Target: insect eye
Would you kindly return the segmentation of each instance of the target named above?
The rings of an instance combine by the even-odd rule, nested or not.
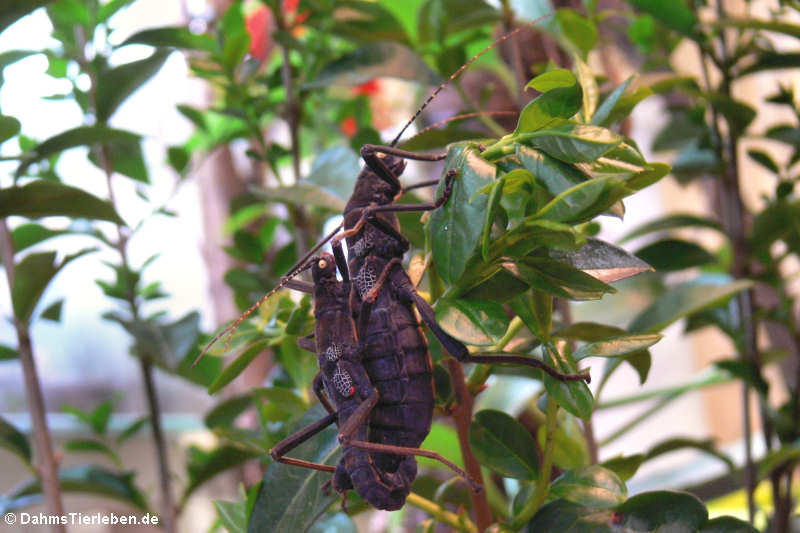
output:
[[[325,269],[327,266],[327,261],[323,259],[321,259],[318,263],[318,267],[321,269]]]

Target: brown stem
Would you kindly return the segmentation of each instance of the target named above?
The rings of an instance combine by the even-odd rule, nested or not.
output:
[[[522,108],[525,104],[525,93],[524,88],[527,82],[520,48],[520,37],[510,39],[508,43],[511,48],[511,62],[513,67],[513,71],[517,82],[517,104]],[[502,6],[503,28],[504,33],[510,33],[514,28],[514,13],[509,0],[502,0]]]
[[[454,392],[456,403],[452,416],[456,426],[460,447],[466,471],[471,478],[483,484],[483,480],[480,465],[472,453],[469,441],[469,430],[472,419],[472,414],[474,399],[467,387],[463,370],[460,363],[456,359],[448,358],[447,362],[450,375],[454,385]],[[478,494],[471,492],[472,506],[475,512],[475,520],[480,532],[485,531],[493,520],[485,490]]]
[[[27,398],[34,431],[34,438],[36,453],[37,472],[43,489],[49,514],[61,517],[64,513],[58,474],[58,463],[55,457],[51,438],[47,424],[45,407],[39,379],[35,363],[33,348],[28,325],[14,316],[14,323],[18,340],[18,351],[24,377]],[[2,262],[5,269],[9,291],[13,290],[15,271],[14,250],[10,232],[5,219],[0,219],[0,249],[2,253]],[[54,524],[51,529],[54,533],[66,533],[64,525]]]

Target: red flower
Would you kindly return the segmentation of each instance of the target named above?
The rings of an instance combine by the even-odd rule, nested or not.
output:
[[[377,79],[373,79],[366,82],[355,87],[354,86],[353,92],[358,95],[365,95],[369,96],[374,95],[380,92],[380,81]]]
[[[349,138],[351,138],[356,134],[358,130],[358,126],[355,118],[351,116],[352,117],[347,117],[341,121],[339,125],[341,130],[343,134]]]
[[[268,56],[271,46],[270,32],[271,14],[269,10],[266,6],[262,5],[246,16],[246,26],[247,30],[250,35],[250,54],[255,58],[263,62]]]

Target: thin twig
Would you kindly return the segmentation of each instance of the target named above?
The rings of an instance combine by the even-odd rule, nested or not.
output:
[[[43,489],[48,511],[52,516],[64,517],[64,511],[59,482],[58,467],[46,418],[46,412],[41,388],[35,362],[29,327],[15,316],[13,320],[18,340],[18,351],[23,373],[30,414],[34,430],[34,439],[36,450],[37,473]],[[2,254],[2,262],[5,269],[9,292],[13,290],[15,273],[14,250],[10,232],[5,219],[3,217],[0,221],[0,250]],[[65,526],[60,524],[53,524],[51,530],[55,533],[65,533]]]
[[[456,530],[468,533],[478,533],[478,529],[474,523],[460,516],[445,509],[438,504],[413,492],[408,495],[406,501],[407,503],[430,514],[433,518],[442,523],[450,526]]]

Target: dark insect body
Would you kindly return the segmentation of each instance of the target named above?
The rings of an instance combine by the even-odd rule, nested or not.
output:
[[[448,201],[457,171],[447,171],[442,195],[432,203],[397,205],[396,200],[408,189],[439,184],[435,179],[404,188],[399,180],[408,160],[441,161],[447,156],[418,154],[394,148],[401,135],[433,97],[490,47],[460,68],[449,80],[437,88],[389,146],[364,145],[360,153],[365,162],[344,211],[343,233],[337,235],[341,225],[308,252],[287,274],[278,285],[211,342],[230,331],[278,289],[288,287],[315,293],[316,347],[321,369],[313,388],[330,415],[281,442],[270,452],[273,458],[286,463],[334,472],[333,487],[341,493],[352,485],[363,498],[379,509],[401,508],[416,473],[416,463],[410,455],[432,455],[418,447],[429,433],[433,418],[434,394],[431,356],[415,310],[448,353],[461,362],[526,365],[538,368],[561,380],[589,380],[589,373],[561,374],[534,358],[515,355],[471,355],[466,346],[443,330],[436,321],[433,309],[421,296],[401,264],[410,242],[402,235],[396,213],[434,210]],[[286,458],[284,453],[338,419],[345,455],[337,468]],[[330,239],[336,262],[329,259],[325,276],[314,268],[314,286],[292,279],[309,265],[313,255]],[[331,367],[325,354],[329,350],[338,351],[337,342],[341,344],[340,366],[349,366],[347,381]],[[339,409],[337,413],[320,392],[325,389]],[[474,484],[465,474],[443,458],[435,456]],[[336,266],[341,273],[344,282],[335,281]],[[348,259],[344,255],[341,240],[346,239]],[[493,46],[517,32],[512,31],[495,42]]]
[[[418,419],[414,411],[415,404],[427,404],[430,387],[415,387],[423,397],[407,406],[386,402],[386,398],[370,380],[365,367],[369,363],[362,358],[364,343],[360,342],[350,305],[350,281],[339,282],[336,277],[336,265],[331,254],[324,254],[319,258],[311,258],[316,326],[313,340],[307,337],[300,343],[302,347],[316,351],[320,370],[312,388],[330,415],[279,442],[270,452],[271,458],[285,463],[334,473],[331,483],[334,490],[342,494],[352,488],[367,502],[378,509],[395,510],[403,506],[417,472],[417,465],[413,455],[420,455],[439,460],[459,474],[477,491],[481,488],[457,467],[434,452],[416,449],[416,445],[406,444],[415,441],[417,434],[428,434],[430,423],[424,418]],[[339,425],[343,454],[336,467],[316,464],[284,456],[287,452],[334,422]],[[310,288],[302,282],[290,282],[289,287],[306,291]]]

